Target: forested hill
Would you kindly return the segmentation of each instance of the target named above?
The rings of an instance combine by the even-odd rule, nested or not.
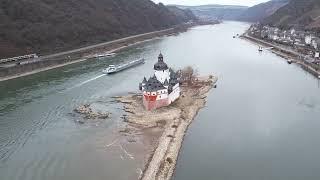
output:
[[[238,20],[242,21],[255,22],[260,21],[269,16],[273,14],[280,8],[288,4],[289,0],[272,0],[265,3],[262,3],[249,8],[240,15],[237,19]]]
[[[143,33],[167,28],[190,20],[194,20],[195,16],[189,10],[180,10],[173,8],[169,8],[161,4],[156,4],[149,0],[0,0],[0,57],[14,56],[33,52],[50,53],[111,40],[135,34]]]
[[[264,20],[262,24],[267,24],[286,28],[295,27],[299,27],[309,29],[313,29],[320,30],[320,0],[290,0],[290,2],[289,3],[278,10],[272,15]]]
[[[211,18],[225,20],[236,20],[242,13],[246,11],[248,7],[244,6],[228,5],[219,5],[213,4],[211,5],[189,6],[173,5],[183,9],[189,9],[197,16],[202,19],[209,19]]]

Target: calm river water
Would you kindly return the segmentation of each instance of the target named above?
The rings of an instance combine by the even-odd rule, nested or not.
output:
[[[174,179],[179,180],[209,179],[228,180],[249,180],[266,179],[271,180],[320,179],[320,143],[317,139],[320,127],[320,85],[318,80],[294,65],[288,65],[284,60],[269,52],[258,53],[257,46],[244,40],[231,38],[237,33],[242,34],[248,27],[247,23],[227,22],[216,26],[200,26],[178,35],[154,40],[123,50],[115,58],[88,61],[25,77],[0,83],[0,180],[47,180],[66,179],[71,180],[134,179],[142,162],[138,160],[120,160],[117,151],[106,150],[106,145],[116,138],[114,131],[123,124],[119,116],[123,113],[120,106],[113,102],[110,97],[125,94],[129,91],[136,91],[143,76],[151,75],[153,65],[156,61],[158,53],[162,51],[168,64],[177,69],[191,64],[202,74],[214,73],[219,76],[218,88],[211,92],[206,106],[199,114],[187,133],[180,155]],[[99,108],[113,112],[112,118],[104,121],[92,121],[81,124],[75,122],[80,118],[72,112],[74,108],[83,103],[94,103]],[[143,57],[147,60],[146,64],[109,76],[102,75],[101,71],[106,65],[130,60]]]

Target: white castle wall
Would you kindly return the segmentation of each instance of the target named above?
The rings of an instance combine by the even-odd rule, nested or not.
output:
[[[180,90],[179,83],[177,84],[173,87],[173,91],[169,94],[169,98],[168,99],[170,104],[175,101],[175,100],[179,98],[180,94]]]
[[[169,98],[168,97],[168,90],[167,89],[164,89],[157,91],[158,96],[157,94],[157,99],[155,100],[160,100]]]
[[[155,75],[158,80],[163,84],[167,78],[169,82],[170,78],[170,74],[169,70],[165,70],[163,71],[155,71]]]
[[[151,95],[152,96],[156,96],[157,94],[157,92],[151,92],[143,91],[143,94],[150,96]]]

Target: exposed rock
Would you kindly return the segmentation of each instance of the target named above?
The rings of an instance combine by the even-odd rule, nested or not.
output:
[[[82,105],[75,109],[74,111],[85,116],[85,118],[90,119],[97,119],[95,118],[101,119],[105,119],[109,118],[109,117],[111,113],[107,112],[108,113],[94,112],[92,109],[89,104],[84,104],[86,105]]]

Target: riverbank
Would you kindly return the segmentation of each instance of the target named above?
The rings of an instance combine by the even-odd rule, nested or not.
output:
[[[155,38],[160,37],[167,35],[173,35],[185,31],[189,28],[198,24],[183,24],[173,28],[136,35],[108,42],[98,44],[77,49],[73,50],[49,55],[40,57],[38,61],[33,63],[16,66],[11,67],[7,68],[2,68],[0,71],[0,82],[33,74],[57,68],[76,63],[92,59],[93,58],[87,58],[94,54],[105,53],[113,53],[136,44],[151,40]]]
[[[146,129],[154,129],[161,130],[161,135],[155,144],[154,151],[146,156],[147,162],[141,178],[143,180],[149,180],[153,179],[168,180],[172,177],[185,133],[200,109],[204,107],[206,102],[206,98],[209,92],[215,85],[217,81],[217,77],[210,76],[208,77],[201,78],[190,86],[182,85],[180,98],[170,106],[161,108],[154,111],[146,111],[143,106],[142,101],[142,96],[137,94],[136,94],[115,98],[120,102],[124,104],[124,109],[127,113],[124,117],[125,120],[129,125],[140,128],[143,132]]]
[[[270,51],[279,56],[287,60],[291,60],[292,62],[300,65],[301,67],[302,68],[313,75],[318,78],[320,77],[320,71],[318,67],[316,67],[317,65],[310,63],[301,58],[302,54],[301,54],[290,49],[287,49],[266,41],[252,37],[246,34],[240,37],[242,38],[259,45],[267,47],[272,47],[272,49],[270,49]]]
[[[86,57],[85,58],[77,59],[78,60],[67,61],[63,63],[56,65],[54,65],[46,67],[41,68],[27,72],[15,75],[10,76],[0,77],[0,82],[3,81],[9,80],[13,79],[30,75],[54,69],[62,67],[73,64],[85,61],[91,59]],[[150,41],[154,39],[158,37],[154,37],[154,38],[141,41],[138,41],[134,43],[124,46],[107,51],[104,53],[113,53],[117,52],[121,50],[129,47],[135,45],[149,41]]]

